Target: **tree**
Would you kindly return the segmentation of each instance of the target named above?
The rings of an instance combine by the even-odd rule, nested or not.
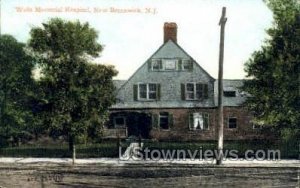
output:
[[[243,89],[252,96],[247,100],[246,105],[254,114],[256,118],[256,122],[271,126],[276,130],[285,138],[295,138],[300,136],[299,125],[300,127],[300,40],[300,3],[296,0],[266,0],[268,6],[273,12],[274,22],[273,27],[267,30],[269,36],[261,50],[254,52],[251,59],[245,64],[245,69],[248,77],[252,79],[246,81]]]
[[[114,88],[111,78],[118,73],[113,67],[90,63],[89,60],[98,56],[102,50],[102,46],[97,43],[98,33],[86,23],[82,24],[78,21],[74,22],[54,18],[47,22],[42,24],[42,27],[36,27],[31,30],[31,37],[29,44],[35,55],[36,60],[41,68],[41,74],[40,85],[43,92],[43,97],[40,104],[41,108],[47,115],[47,123],[49,123],[50,135],[55,136],[64,135],[68,137],[69,143],[69,149],[73,150],[75,139],[79,136],[86,135],[91,129],[99,133],[107,117],[108,108],[113,104],[115,99],[113,94]]]
[[[24,132],[27,125],[28,125],[27,116],[30,115],[30,111],[27,107],[28,97],[32,94],[31,89],[33,85],[33,80],[31,76],[34,65],[32,59],[25,53],[24,49],[25,45],[21,43],[19,43],[16,39],[9,35],[1,35],[0,38],[0,104],[0,135],[3,139],[2,142],[7,142],[8,139],[13,139],[17,143],[19,138],[21,137]]]

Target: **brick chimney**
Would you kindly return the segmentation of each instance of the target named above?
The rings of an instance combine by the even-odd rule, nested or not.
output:
[[[173,42],[177,43],[177,24],[174,22],[165,22],[164,25],[164,43],[165,43],[169,40],[171,39]]]

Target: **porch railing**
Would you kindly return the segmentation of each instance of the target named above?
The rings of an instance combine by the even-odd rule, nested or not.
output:
[[[127,138],[128,134],[127,130],[127,126],[126,128],[113,128],[111,129],[105,128],[103,132],[103,137],[106,138]]]

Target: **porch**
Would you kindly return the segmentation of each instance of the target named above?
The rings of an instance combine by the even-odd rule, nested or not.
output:
[[[149,138],[150,131],[151,129],[152,119],[152,115],[149,113],[142,112],[126,111],[119,111],[115,112],[112,112],[110,115],[109,121],[104,131],[103,137],[106,138],[126,138],[132,136],[138,137],[140,136],[143,138]]]

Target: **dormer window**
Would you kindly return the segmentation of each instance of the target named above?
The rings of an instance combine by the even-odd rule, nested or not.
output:
[[[224,87],[223,96],[226,97],[237,97],[237,91],[236,87],[232,86],[226,86]]]
[[[236,97],[236,91],[224,91],[223,93],[224,97]]]

